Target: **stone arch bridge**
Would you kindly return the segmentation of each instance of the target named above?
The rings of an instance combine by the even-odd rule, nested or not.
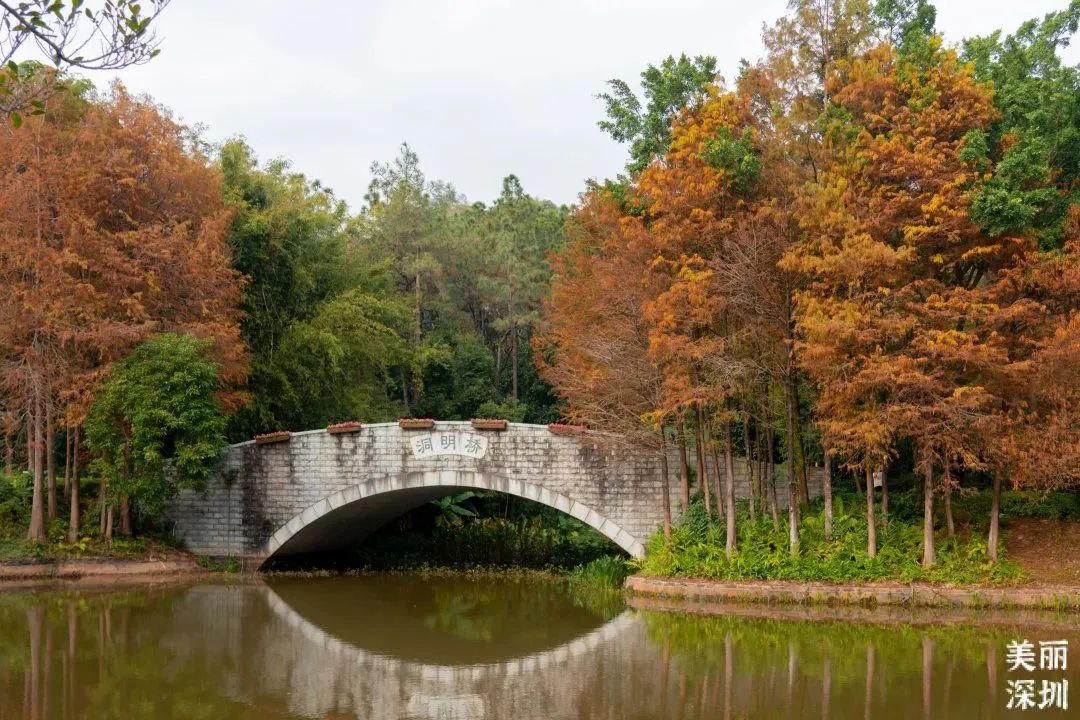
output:
[[[253,441],[231,446],[205,492],[182,491],[168,510],[177,534],[192,552],[209,555],[239,557],[256,566],[271,558],[334,550],[355,545],[389,521],[436,498],[468,488],[502,492],[536,501],[570,514],[604,534],[632,556],[642,556],[646,539],[661,525],[663,514],[661,458],[591,434],[555,434],[547,426],[510,423],[504,431],[477,430],[468,422],[437,422],[431,429],[404,429],[397,423],[370,424],[350,433],[331,433],[324,430],[295,433],[286,441],[260,445]],[[677,497],[678,463],[670,461],[673,514]],[[745,472],[740,462],[737,474],[739,495],[745,495]]]

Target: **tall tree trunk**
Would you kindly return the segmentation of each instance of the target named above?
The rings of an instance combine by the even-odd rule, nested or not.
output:
[[[795,441],[796,475],[796,479],[800,493],[800,511],[807,509],[810,503],[809,485],[808,478],[808,464],[806,459],[805,446],[801,423],[797,414]]]
[[[809,495],[805,472],[800,472],[800,462],[802,454],[801,434],[799,424],[799,403],[796,377],[792,368],[785,382],[785,390],[787,410],[787,468],[792,487],[796,490],[791,502],[798,502],[803,509],[809,506]]]
[[[933,485],[933,469],[932,464],[928,458],[924,474],[924,507],[923,530],[923,556],[922,563],[924,568],[930,568],[935,562],[935,555],[933,513],[934,498]]]
[[[711,518],[712,514],[711,505],[711,495],[709,485],[709,475],[706,464],[703,421],[704,416],[700,405],[696,406],[697,420],[697,440],[696,445],[698,465],[698,473],[697,471],[699,489],[703,490],[707,517]]]
[[[706,418],[706,428],[708,448],[708,452],[712,460],[712,466],[715,483],[714,487],[717,511],[717,514],[722,518],[726,516],[726,509],[724,501],[723,488],[723,483],[721,477],[721,466],[714,429],[711,419]]]
[[[518,330],[516,324],[513,324],[511,328],[511,353],[512,375],[512,384],[511,395],[516,401],[518,398],[518,355],[519,351],[518,346]]]
[[[947,535],[951,538],[955,537],[955,526],[951,501],[953,488],[951,474],[948,470],[948,463],[946,463],[946,471],[943,480],[943,484],[944,506],[946,522]]]
[[[889,498],[888,483],[887,466],[883,465],[881,469],[882,482],[881,493],[881,513],[883,524],[888,525],[888,514]]]
[[[689,507],[690,499],[689,470],[686,442],[686,435],[685,424],[682,411],[676,414],[676,424],[677,440],[679,452],[680,468],[680,487],[681,493],[680,498],[681,508],[684,510]]]
[[[132,519],[130,498],[126,495],[120,496],[119,511],[119,532],[121,536],[130,537],[132,534]]]
[[[666,441],[662,432],[661,437],[662,442],[661,451],[662,489],[663,515],[663,526],[665,541],[670,544],[671,540],[671,527],[672,523],[671,508],[670,485],[669,468],[666,445]]]
[[[99,488],[100,502],[101,507],[100,512],[100,525],[99,529],[101,536],[111,540],[111,517],[112,511],[108,496],[108,479],[102,476]]]
[[[793,477],[789,481],[789,500],[788,504],[789,536],[789,550],[792,555],[798,554],[800,540],[799,535],[799,517],[798,502],[795,500],[797,492],[796,484]]]
[[[1001,499],[1002,481],[1000,472],[995,472],[993,482],[993,490],[989,532],[988,539],[988,546],[990,559],[995,562],[998,560],[999,552],[1000,509]]]
[[[775,465],[773,453],[774,443],[773,431],[771,426],[767,429],[766,436],[766,464],[770,511],[771,512],[774,530],[779,531],[780,527],[776,481]]]
[[[862,494],[863,490],[862,485],[860,481],[860,477],[858,472],[854,472],[852,475],[854,482],[855,487],[857,494]]]
[[[875,558],[877,549],[875,507],[875,500],[873,470],[869,463],[866,465],[866,486],[868,545],[867,547],[869,557]]]
[[[796,406],[792,404],[789,394],[787,420],[787,435],[786,472],[788,483],[789,549],[792,555],[798,553],[799,537],[799,525],[798,512],[799,506],[802,501],[800,488],[798,486],[796,467],[795,437],[797,432]]]
[[[14,458],[13,435],[10,431],[5,433],[5,473],[10,476],[14,471]]]
[[[34,415],[33,406],[33,398],[27,402],[26,411],[25,436],[26,442],[26,471],[32,475],[34,471],[34,448],[33,419]]]
[[[43,450],[44,440],[43,436],[44,412],[41,387],[34,387],[34,410],[32,418],[33,431],[32,458],[33,476],[34,480],[30,523],[27,535],[28,540],[44,543],[46,539],[44,497],[44,465]]]
[[[726,539],[725,550],[726,556],[730,561],[736,549],[736,524],[735,501],[735,476],[731,429],[730,421],[724,420],[724,457],[726,476],[725,494],[726,506]]]
[[[52,396],[46,398],[45,408],[46,416],[46,444],[45,451],[47,476],[47,518],[50,523],[57,518],[57,492],[54,445],[55,439],[52,412]]]
[[[827,447],[823,451],[824,461],[822,491],[824,503],[824,535],[826,540],[831,540],[834,520],[833,499],[831,455]]]
[[[69,507],[69,519],[68,542],[73,544],[78,541],[80,525],[80,514],[79,501],[80,487],[78,458],[79,446],[79,427],[77,426],[73,429],[72,448],[72,469],[68,494],[70,502]]]
[[[70,428],[65,427],[64,431],[65,447],[64,472],[64,483],[65,492],[70,494],[70,482],[72,433]]]
[[[768,483],[766,471],[767,467],[767,463],[765,453],[765,433],[758,427],[756,440],[757,462],[757,475],[758,491],[761,513],[763,517],[768,513]]]
[[[422,296],[421,279],[419,258],[420,253],[418,248],[416,260],[417,264],[417,268],[414,274],[414,308],[416,321],[416,325],[414,338],[418,347],[422,340]]]
[[[749,498],[749,512],[751,521],[756,520],[756,510],[757,494],[755,485],[754,466],[752,456],[752,446],[750,438],[749,417],[748,413],[743,415],[743,432],[746,474],[747,478],[747,490]]]

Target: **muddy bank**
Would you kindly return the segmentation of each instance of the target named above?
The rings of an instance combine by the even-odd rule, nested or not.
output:
[[[749,602],[753,603],[876,606],[994,608],[1012,609],[1019,608],[1080,611],[1080,586],[952,587],[924,584],[878,583],[852,584],[834,584],[779,581],[716,581],[696,579],[630,576],[624,586],[633,595],[669,598],[698,602]]]
[[[160,559],[135,558],[131,559],[99,558],[64,559],[49,561],[0,564],[0,586],[28,581],[55,580],[78,580],[86,578],[108,579],[113,578],[151,578],[180,576],[189,577],[208,573],[193,558],[175,557]]]

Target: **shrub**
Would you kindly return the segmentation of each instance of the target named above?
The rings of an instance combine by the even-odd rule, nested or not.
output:
[[[599,586],[607,588],[620,588],[631,571],[629,564],[624,558],[612,555],[605,555],[574,569],[571,573],[571,580],[585,584]]]
[[[659,532],[650,539],[646,556],[640,563],[641,572],[648,575],[701,577],[720,579],[761,579],[844,582],[885,580],[969,583],[1004,582],[1018,579],[1019,569],[1007,562],[991,563],[984,539],[977,537],[961,537],[939,541],[937,548],[938,563],[928,570],[921,567],[922,525],[890,514],[889,523],[880,523],[878,531],[879,551],[874,559],[867,554],[867,528],[860,504],[838,496],[834,505],[833,535],[827,542],[824,536],[824,522],[820,508],[806,512],[800,526],[800,546],[798,554],[790,554],[785,524],[777,531],[769,518],[750,519],[745,508],[740,507],[738,526],[738,550],[729,561],[724,553],[724,522],[707,516],[701,503],[696,501],[674,527],[670,545]]]

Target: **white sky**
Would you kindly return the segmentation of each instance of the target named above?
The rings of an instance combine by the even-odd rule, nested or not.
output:
[[[613,76],[635,81],[643,68],[670,54],[713,54],[726,78],[733,78],[739,59],[760,56],[760,27],[782,14],[786,0],[667,0],[465,0],[438,2],[434,0],[174,0],[157,24],[164,52],[148,65],[124,70],[118,75],[131,90],[148,93],[190,124],[203,124],[211,141],[243,134],[261,158],[287,157],[297,169],[331,187],[354,208],[362,203],[372,161],[391,159],[405,140],[417,151],[428,178],[449,180],[471,200],[489,201],[498,195],[504,175],[517,173],[528,193],[560,202],[574,202],[588,177],[613,177],[625,163],[625,149],[596,128],[604,108],[595,96]],[[938,25],[950,42],[1003,27],[1010,31],[1027,18],[1065,7],[1068,0],[938,0]],[[1069,61],[1080,62],[1080,46],[1068,49]]]

